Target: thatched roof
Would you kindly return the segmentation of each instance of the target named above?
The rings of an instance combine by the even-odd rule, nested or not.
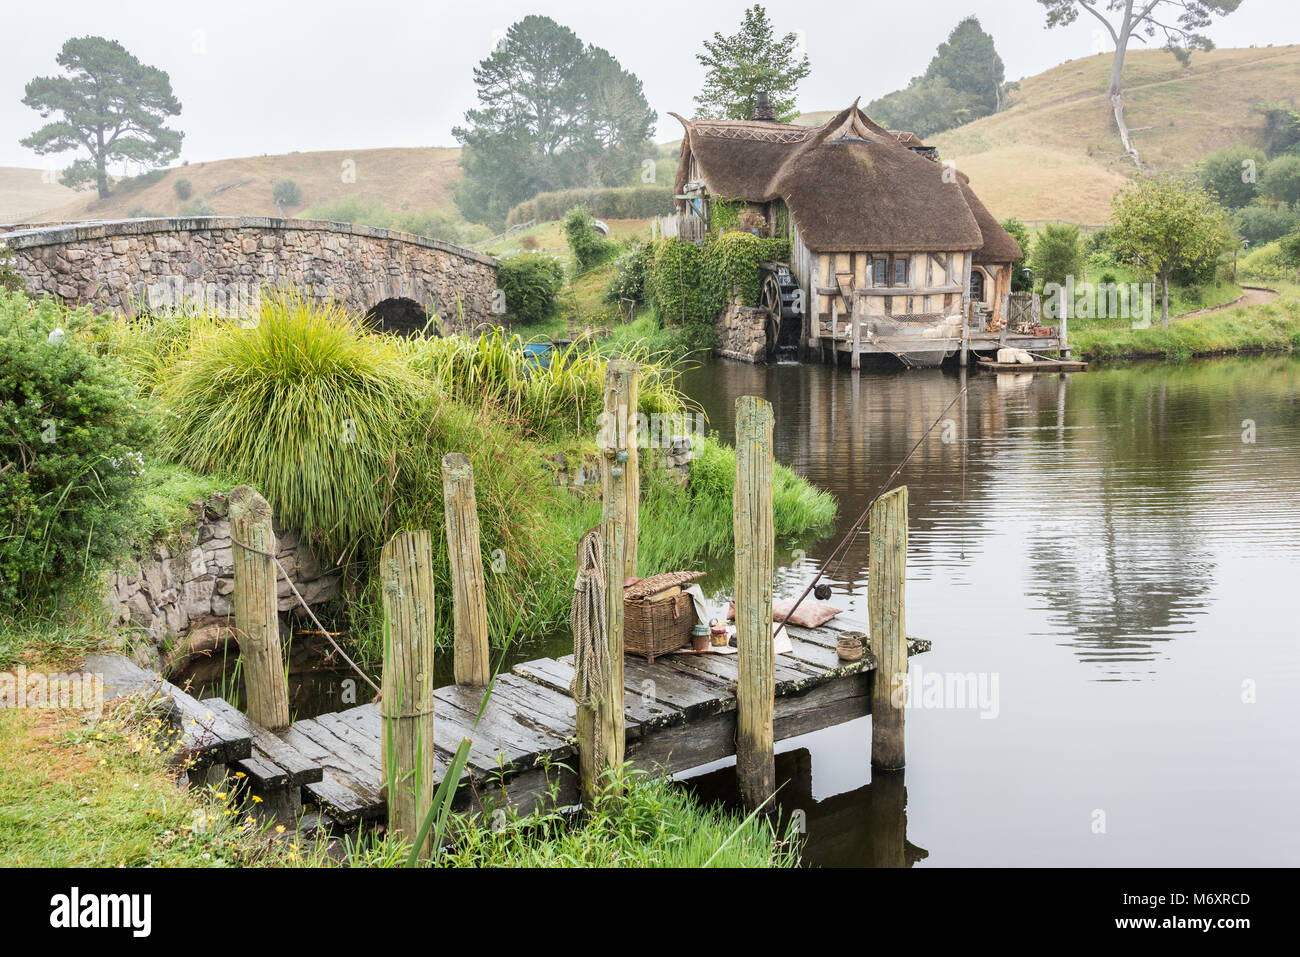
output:
[[[812,250],[889,252],[979,250],[990,245],[990,233],[994,234],[993,252],[1006,251],[1009,238],[980,205],[991,226],[979,222],[965,183],[952,182],[942,167],[908,148],[921,145],[915,135],[888,131],[868,118],[855,103],[818,128],[759,121],[683,120],[685,130],[676,186],[679,195],[686,185],[690,159],[693,155],[713,197],[758,202],[784,199],[806,245]]]
[[[1024,258],[1024,253],[1016,240],[1001,225],[979,199],[970,186],[969,177],[963,173],[957,173],[967,203],[974,215],[984,237],[984,244],[973,256],[974,262],[982,264],[1005,263],[1012,263]]]

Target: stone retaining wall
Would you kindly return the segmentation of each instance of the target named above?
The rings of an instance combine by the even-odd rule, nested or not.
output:
[[[743,306],[734,300],[720,316],[716,324],[718,354],[723,357],[755,364],[764,364],[767,360],[767,325],[769,316],[766,310]]]
[[[233,553],[226,495],[215,494],[196,506],[196,519],[171,539],[110,574],[103,600],[116,624],[133,626],[145,633],[157,649],[163,650],[174,638],[215,623],[226,624],[233,613]],[[311,550],[293,531],[276,528],[278,558],[309,605],[339,596],[339,574],[323,571]],[[279,609],[284,612],[298,605],[282,576],[278,582]]]

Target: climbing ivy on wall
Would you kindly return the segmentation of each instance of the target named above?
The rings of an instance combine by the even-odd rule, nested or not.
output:
[[[715,236],[728,233],[738,229],[741,217],[748,204],[743,200],[734,200],[715,198],[710,201],[708,231]]]
[[[720,312],[725,309],[735,295],[744,306],[757,306],[761,295],[760,264],[768,261],[788,262],[790,254],[790,241],[782,239],[764,239],[745,232],[728,232],[702,246],[678,239],[663,240],[653,244],[654,249],[648,260],[647,292],[664,323],[712,327]]]

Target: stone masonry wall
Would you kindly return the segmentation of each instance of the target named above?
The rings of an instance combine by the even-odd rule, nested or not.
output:
[[[734,300],[720,316],[716,324],[718,354],[723,357],[755,364],[761,364],[767,362],[767,330],[768,314],[765,310],[742,306]]]
[[[196,519],[170,540],[110,573],[104,597],[105,605],[116,624],[133,626],[146,634],[160,653],[176,637],[213,624],[232,625],[233,553],[226,496],[215,494],[196,506]],[[338,596],[340,589],[339,575],[322,570],[314,554],[294,531],[277,528],[277,556],[305,600],[312,605]],[[278,576],[279,610],[286,611],[298,606],[288,584]]]
[[[499,318],[493,314],[497,264],[494,259],[447,243],[390,230],[319,221],[242,217],[204,217],[184,219],[131,220],[18,230],[0,237],[12,253],[13,267],[32,291],[130,314],[156,290],[174,289],[192,297],[193,286],[213,287],[207,298],[233,299],[238,295],[255,296],[262,286],[295,288],[319,299],[333,299],[362,315],[384,300],[402,297],[436,312],[447,331],[459,332]]]

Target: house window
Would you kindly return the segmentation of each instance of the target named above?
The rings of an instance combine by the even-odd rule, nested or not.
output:
[[[894,259],[894,265],[893,286],[909,286],[908,272],[909,260],[905,257]]]
[[[873,261],[873,273],[872,284],[875,286],[885,286],[888,282],[888,261],[884,258],[875,258]]]
[[[972,301],[981,303],[986,301],[985,290],[985,277],[983,271],[975,268],[971,273],[970,296]]]

